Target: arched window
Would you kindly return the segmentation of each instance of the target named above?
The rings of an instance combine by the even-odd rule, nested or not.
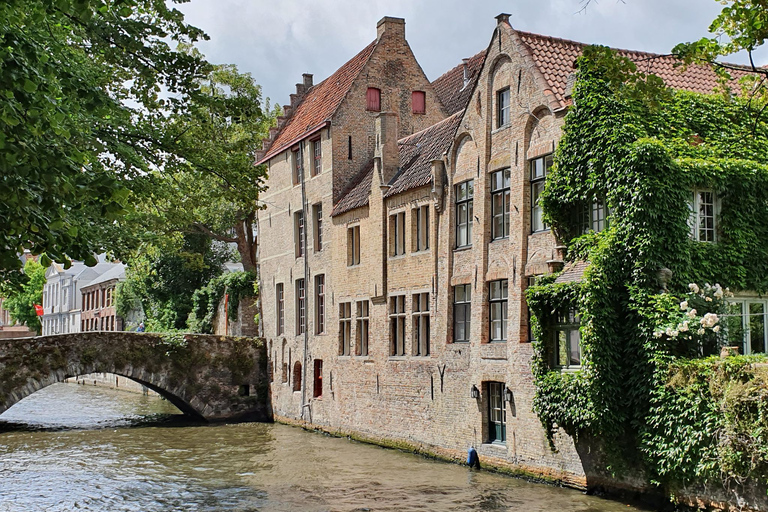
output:
[[[293,391],[300,391],[302,382],[302,367],[301,363],[297,361],[294,365],[293,376]]]

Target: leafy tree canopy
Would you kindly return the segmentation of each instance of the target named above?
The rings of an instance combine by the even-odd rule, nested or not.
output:
[[[4,296],[3,306],[10,314],[12,319],[18,323],[26,325],[30,329],[41,333],[41,324],[34,305],[42,305],[42,297],[44,285],[46,281],[45,276],[46,268],[32,259],[28,259],[24,266],[23,272],[27,279],[20,289],[14,286],[0,286],[0,296]]]
[[[46,267],[52,259],[64,262],[74,258],[96,263],[92,255],[102,250],[103,240],[114,219],[124,212],[128,195],[127,182],[161,164],[165,156],[160,146],[146,134],[170,113],[182,112],[209,68],[199,55],[172,50],[170,41],[189,43],[207,37],[199,30],[184,23],[182,14],[161,0],[6,0],[0,4],[0,235],[0,272],[6,277],[21,266],[18,257],[26,248],[34,254],[45,254],[40,263]]]

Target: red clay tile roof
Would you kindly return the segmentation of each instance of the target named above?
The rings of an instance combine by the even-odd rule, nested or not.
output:
[[[267,152],[261,160],[262,162],[286,149],[299,140],[306,134],[320,124],[331,118],[349,90],[354,80],[358,75],[374,50],[377,41],[373,41],[366,47],[328,78],[322,82],[309,89],[304,98],[279,132]]]
[[[374,166],[373,159],[367,165],[362,168],[356,180],[352,182],[350,188],[346,193],[342,194],[341,198],[335,206],[331,214],[332,217],[363,206],[368,205]]]
[[[450,70],[432,82],[433,87],[438,98],[445,108],[448,114],[451,115],[465,109],[468,102],[485,59],[486,54],[485,50],[468,59],[467,63],[469,78],[468,82],[465,86],[464,79],[464,65],[463,63]]]
[[[393,178],[390,188],[384,196],[388,197],[428,184],[432,182],[431,161],[437,159],[441,159],[444,152],[448,150],[462,118],[463,112],[459,111],[446,119],[421,131],[399,140],[399,173]]]
[[[578,282],[582,280],[585,271],[588,267],[590,263],[583,261],[576,261],[574,262],[570,262],[566,264],[562,273],[555,279],[555,283],[559,283]]]
[[[565,106],[570,103],[564,97],[568,76],[574,73],[574,64],[587,44],[573,41],[516,30],[525,45],[530,49],[534,62],[544,76],[561,105]],[[655,74],[662,78],[669,87],[701,93],[711,93],[718,84],[718,78],[711,66],[699,65],[691,65],[686,68],[676,66],[680,61],[671,55],[661,55],[645,52],[617,49],[618,54],[627,57],[635,63],[640,71]],[[731,75],[735,78],[743,76],[743,72],[733,71]]]

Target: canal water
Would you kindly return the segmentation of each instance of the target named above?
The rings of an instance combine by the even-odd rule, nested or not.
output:
[[[153,512],[158,511],[356,511],[568,511],[599,512],[644,510],[624,503],[587,495],[573,490],[532,483],[451,464],[429,460],[414,455],[312,433],[284,425],[251,423],[202,425],[185,420],[172,405],[158,398],[74,384],[56,384],[33,394],[0,415],[0,512],[117,511]]]

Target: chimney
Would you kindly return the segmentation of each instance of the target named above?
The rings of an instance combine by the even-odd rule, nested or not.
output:
[[[465,87],[468,84],[469,80],[469,74],[468,63],[470,59],[466,58],[464,58],[463,60],[462,58],[463,68],[463,82]]]
[[[305,90],[307,90],[313,86],[313,74],[305,73],[302,75],[303,79],[303,83]]]
[[[385,34],[389,37],[394,37],[405,40],[405,20],[401,18],[387,17],[383,17],[377,24],[377,41],[381,39]]]
[[[509,24],[509,19],[511,15],[506,13],[502,13],[498,15],[494,18],[497,20],[497,24],[500,24],[505,23]]]
[[[398,117],[396,113],[390,112],[382,112],[377,115],[375,123],[376,145],[374,156],[379,159],[381,172],[382,183],[388,185],[392,179],[397,174],[399,165],[399,151],[397,142],[398,126]]]

